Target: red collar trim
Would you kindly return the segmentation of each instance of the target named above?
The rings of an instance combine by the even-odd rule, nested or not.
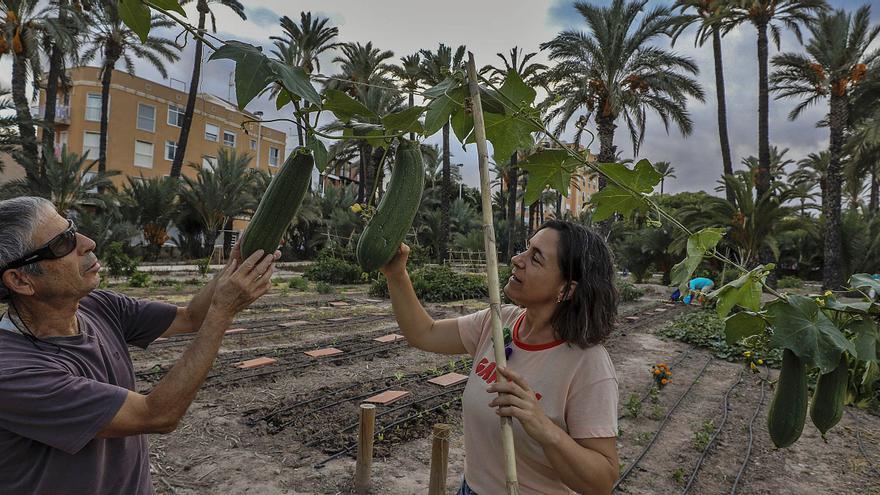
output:
[[[519,317],[515,323],[512,335],[513,341],[517,347],[529,351],[537,351],[546,350],[557,346],[565,342],[564,340],[560,340],[539,344],[531,344],[525,343],[519,340],[519,335],[518,335],[521,324],[524,319],[526,312],[524,311]]]

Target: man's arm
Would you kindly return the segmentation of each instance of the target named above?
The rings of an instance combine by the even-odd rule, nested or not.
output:
[[[216,285],[217,277],[215,277],[198,292],[192,299],[186,307],[178,308],[176,317],[168,328],[161,336],[165,338],[182,333],[189,333],[201,328],[209,309],[214,293]]]
[[[188,408],[212,366],[226,329],[236,314],[268,291],[271,286],[271,278],[275,256],[266,256],[260,262],[261,249],[238,267],[238,262],[233,260],[215,280],[214,295],[196,337],[169,372],[147,396],[130,391],[123,404],[112,420],[96,436],[102,438],[120,437],[146,433],[166,433],[174,430]]]

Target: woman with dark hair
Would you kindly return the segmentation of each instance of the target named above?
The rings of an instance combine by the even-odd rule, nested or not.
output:
[[[610,493],[620,469],[616,447],[618,386],[612,362],[601,343],[612,332],[618,303],[611,252],[602,238],[579,224],[552,220],[544,224],[529,241],[526,251],[511,258],[512,273],[503,290],[515,304],[501,307],[502,326],[510,330],[506,343],[508,361],[506,369],[495,365],[489,309],[455,319],[433,320],[419,303],[406,270],[409,248],[402,244],[397,256],[381,269],[387,280],[395,316],[409,344],[422,350],[446,354],[470,354],[474,360],[463,397],[466,460],[465,473],[459,495],[507,493],[498,416],[514,417],[513,429],[520,494]],[[507,379],[503,385],[497,381],[498,373]]]

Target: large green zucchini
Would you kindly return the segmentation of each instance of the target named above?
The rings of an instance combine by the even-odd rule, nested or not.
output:
[[[402,140],[396,151],[396,158],[388,187],[379,204],[377,210],[360,237],[357,247],[357,259],[362,269],[368,272],[373,271],[387,263],[393,258],[411,226],[419,207],[424,186],[424,169],[419,142]]]
[[[845,353],[841,353],[840,362],[834,370],[819,377],[811,402],[810,415],[813,422],[824,438],[825,433],[839,422],[842,416],[847,389],[849,373],[848,364]]]
[[[807,376],[805,366],[799,357],[789,349],[784,349],[781,369],[773,398],[768,415],[768,430],[772,441],[779,448],[789,447],[800,437],[805,423],[807,404]]]
[[[246,259],[254,252],[261,249],[266,253],[272,253],[277,249],[284,234],[297,212],[307,191],[314,166],[314,159],[309,148],[298,147],[288,157],[267,188],[243,236],[241,247],[242,259]]]

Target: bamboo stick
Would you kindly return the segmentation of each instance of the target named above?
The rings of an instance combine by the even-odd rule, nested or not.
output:
[[[481,194],[482,215],[485,245],[494,353],[497,366],[506,366],[500,308],[501,304],[497,252],[492,213],[487,144],[486,140],[484,116],[482,111],[477,72],[473,54],[469,51],[467,69],[474,123],[474,130],[478,153]],[[512,424],[512,419],[508,417],[501,417],[502,442],[508,495],[516,495],[518,491]],[[497,380],[503,383],[506,379],[497,372]]]
[[[369,493],[371,488],[371,469],[373,454],[373,443],[375,424],[375,416],[376,412],[375,405],[371,404],[361,404],[359,411],[359,423],[358,448],[356,464],[355,486],[355,490],[358,495],[363,495]]]
[[[432,456],[431,459],[429,485],[428,495],[445,495],[448,470],[448,458],[449,444],[450,426],[446,424],[435,424],[433,428]]]

